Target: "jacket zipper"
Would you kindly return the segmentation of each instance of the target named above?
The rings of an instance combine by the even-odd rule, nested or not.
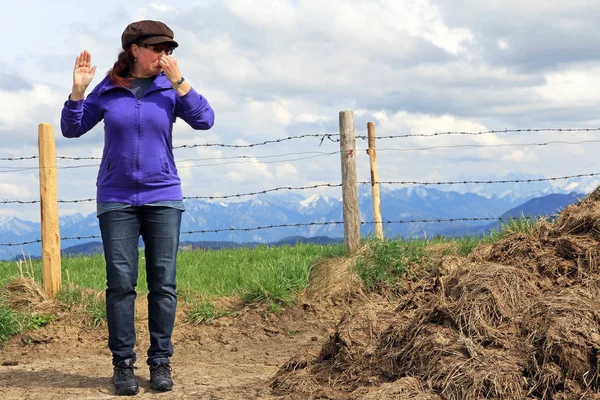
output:
[[[136,205],[140,206],[140,196],[139,189],[141,178],[140,163],[141,141],[141,104],[140,100],[137,100],[136,107],[137,141],[135,156],[135,165],[136,171],[135,176],[136,202],[135,200]]]

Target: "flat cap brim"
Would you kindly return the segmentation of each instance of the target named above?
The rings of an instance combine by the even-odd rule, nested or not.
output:
[[[150,36],[139,41],[140,44],[158,44],[167,43],[171,45],[175,48],[178,47],[178,43],[174,40],[167,36]]]

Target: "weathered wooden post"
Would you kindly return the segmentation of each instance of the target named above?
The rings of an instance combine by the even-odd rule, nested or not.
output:
[[[60,237],[58,211],[57,184],[56,152],[54,134],[52,126],[46,123],[41,123],[38,128],[39,166],[40,173],[41,229],[42,251],[42,265],[43,281],[46,294],[51,297],[55,296],[61,289],[61,270]]]
[[[372,189],[373,214],[374,220],[374,230],[376,238],[383,241],[383,230],[380,203],[380,198],[378,169],[377,165],[376,154],[375,131],[375,127],[373,122],[368,122],[368,152],[370,160],[371,181]]]
[[[360,224],[361,226],[358,198],[357,176],[356,169],[356,145],[353,111],[341,111],[339,114],[342,179],[343,214],[344,224],[344,240],[347,251],[351,255],[355,254],[360,247]]]

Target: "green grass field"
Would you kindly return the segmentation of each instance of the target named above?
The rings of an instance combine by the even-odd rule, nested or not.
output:
[[[277,311],[279,304],[291,304],[299,292],[308,286],[312,266],[318,261],[334,258],[347,257],[343,244],[330,246],[300,244],[295,246],[183,251],[179,253],[177,269],[178,294],[191,322],[206,323],[229,312],[216,306],[213,300],[220,297],[235,297],[247,302],[267,302],[272,310]],[[518,232],[529,233],[535,229],[536,223],[525,221],[514,221],[504,226],[502,230],[480,238],[443,239],[413,241],[397,240],[367,240],[368,248],[367,253],[353,260],[354,269],[361,278],[366,289],[372,291],[393,287],[400,280],[411,265],[432,266],[440,256],[447,254],[468,255],[478,244],[494,242],[510,234]],[[83,257],[66,257],[62,259],[62,274],[63,288],[57,297],[64,310],[81,310],[90,325],[102,325],[105,319],[104,303],[101,295],[106,285],[103,256],[87,256]],[[30,278],[41,286],[42,282],[41,262],[37,260],[26,260],[19,262],[0,261],[0,307],[0,344],[13,335],[52,322],[53,315],[39,314],[23,306],[15,307],[11,302],[7,284],[21,277]],[[138,294],[145,295],[147,291],[143,252],[140,251]]]
[[[205,296],[239,296],[246,297],[251,301],[265,297],[286,298],[292,293],[303,288],[307,281],[310,269],[317,259],[343,256],[345,252],[343,245],[329,246],[307,245],[300,244],[295,246],[244,248],[239,249],[182,251],[178,254],[177,271],[178,291],[180,295],[193,294]],[[62,257],[62,274],[63,282],[98,291],[104,290],[106,283],[104,257],[98,256]],[[4,285],[21,274],[17,263],[2,261],[0,265],[0,284]],[[138,283],[138,294],[147,293],[144,255],[142,248],[140,252]],[[41,282],[41,262],[37,260],[27,261],[23,273],[32,277]]]

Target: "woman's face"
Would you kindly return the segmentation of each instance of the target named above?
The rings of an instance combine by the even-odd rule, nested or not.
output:
[[[166,43],[162,43],[158,44],[148,44],[132,45],[132,51],[134,56],[137,60],[134,65],[133,75],[137,77],[150,77],[158,74],[163,70],[160,66],[159,61],[162,56],[172,54],[173,47]]]

